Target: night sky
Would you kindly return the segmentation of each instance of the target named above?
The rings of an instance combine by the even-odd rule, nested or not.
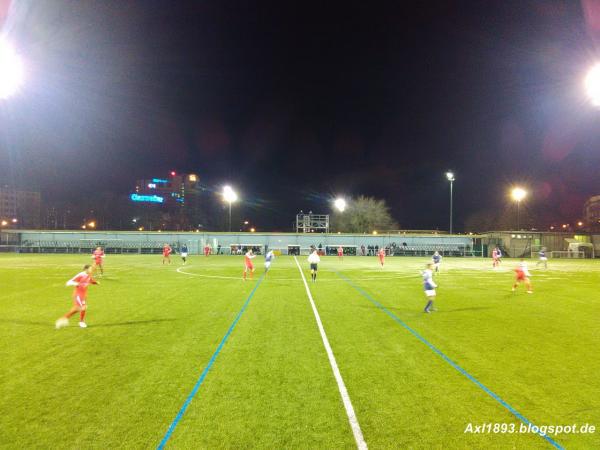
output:
[[[586,101],[582,83],[587,69],[600,58],[596,46],[600,13],[591,2],[562,1],[424,2],[149,1],[46,2],[13,0],[11,15],[4,22],[3,31],[25,57],[28,74],[22,92],[0,105],[0,174],[2,181],[40,188],[48,201],[64,198],[84,202],[95,191],[129,192],[137,179],[165,175],[171,170],[199,173],[203,184],[216,189],[228,182],[241,191],[243,213],[262,229],[285,229],[299,209],[329,212],[331,195],[372,195],[387,201],[397,222],[405,229],[447,229],[449,188],[444,172],[455,170],[455,227],[460,230],[468,216],[481,210],[507,208],[507,191],[512,184],[524,184],[532,193],[522,206],[533,212],[540,227],[580,219],[584,199],[600,192],[600,112]]]

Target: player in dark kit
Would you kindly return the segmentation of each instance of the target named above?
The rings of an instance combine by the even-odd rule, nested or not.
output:
[[[186,263],[187,258],[188,254],[188,249],[186,244],[183,244],[180,249],[180,255],[183,261],[184,266]]]

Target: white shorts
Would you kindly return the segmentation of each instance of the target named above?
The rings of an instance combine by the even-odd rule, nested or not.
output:
[[[426,290],[424,291],[426,296],[429,297],[435,297],[436,295],[436,291],[434,290]]]
[[[182,258],[186,258],[188,255],[188,253],[186,252],[182,252],[181,255]]]
[[[267,262],[265,262],[265,268],[268,269],[270,268],[271,262],[269,261]]]
[[[546,257],[540,257],[540,259],[539,257],[540,261],[546,261],[549,259]]]

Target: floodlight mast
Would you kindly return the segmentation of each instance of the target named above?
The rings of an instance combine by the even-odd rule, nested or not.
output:
[[[527,195],[527,193],[523,188],[519,187],[514,187],[511,192],[511,196],[514,201],[516,201],[517,207],[517,231],[520,230],[520,219],[519,215],[520,211],[520,203]]]
[[[228,224],[228,229],[231,233],[232,213],[232,203],[238,200],[238,196],[236,192],[228,185],[223,187],[223,191],[222,193],[224,201],[228,203],[229,208],[229,212],[228,217],[229,217]]]
[[[447,180],[450,182],[450,220],[449,233],[452,234],[453,232],[453,182],[455,181],[455,177],[453,172],[450,171],[446,173]]]

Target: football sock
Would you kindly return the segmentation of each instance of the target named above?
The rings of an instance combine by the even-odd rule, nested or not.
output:
[[[85,314],[86,314],[86,310],[81,310],[80,313],[80,322],[84,322]]]
[[[433,302],[434,301],[429,300],[424,310],[427,311],[428,311],[431,306],[432,308]]]

